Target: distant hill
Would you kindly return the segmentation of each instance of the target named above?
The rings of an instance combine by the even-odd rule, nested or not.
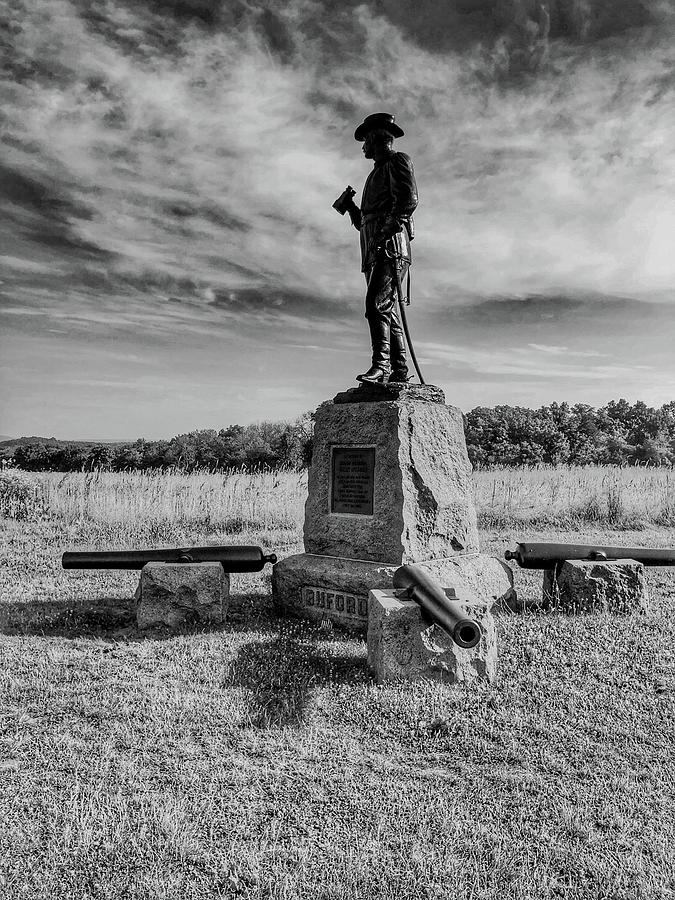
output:
[[[78,446],[89,447],[103,444],[112,446],[120,444],[131,443],[134,441],[90,440],[70,440],[58,439],[54,437],[34,436],[23,436],[19,438],[13,438],[5,436],[0,436],[0,449],[7,450],[12,450],[18,447],[34,444],[42,444],[45,446]]]
[[[41,443],[45,445],[55,445],[61,443],[55,438],[53,437],[24,436],[17,438],[3,438],[0,442],[0,447],[8,449],[31,444]]]

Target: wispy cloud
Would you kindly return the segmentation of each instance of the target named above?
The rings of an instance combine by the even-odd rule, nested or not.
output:
[[[604,356],[609,354],[555,353],[556,362],[543,358],[547,353],[536,355],[532,353],[531,346],[507,348],[503,350],[483,349],[458,345],[423,342],[420,346],[421,361],[430,365],[441,364],[451,369],[470,370],[486,376],[502,376],[535,378],[553,381],[570,379],[599,380],[615,379],[642,373],[653,373],[653,367],[645,364],[601,364],[577,363],[571,357]]]
[[[590,351],[572,350],[565,346],[552,346],[533,343],[529,343],[527,346],[532,349],[541,353],[554,355],[558,356],[563,355],[569,357],[599,357],[608,356],[608,354],[600,353],[596,351]]]
[[[543,353],[549,353],[558,355],[567,352],[568,348],[564,346],[552,346],[542,345],[531,343],[527,346]]]
[[[526,3],[514,2],[511,19],[498,16],[507,5],[425,4],[292,0],[288,3],[207,4],[186,2],[157,13],[155,5],[109,0],[90,8],[68,0],[33,0],[16,5],[3,79],[3,167],[0,171],[0,291],[7,302],[6,315],[18,333],[66,331],[88,341],[183,343],[182,352],[217,335],[233,361],[263,345],[292,374],[302,360],[284,354],[305,340],[336,357],[360,344],[363,284],[358,268],[357,234],[330,207],[347,182],[360,186],[369,170],[352,135],[356,122],[373,109],[391,109],[408,132],[399,145],[413,156],[421,192],[413,276],[423,338],[434,338],[449,324],[449,308],[468,336],[493,342],[484,355],[464,359],[468,367],[515,378],[533,371],[520,352],[499,350],[494,323],[521,313],[521,297],[549,298],[552,316],[580,330],[607,294],[675,301],[675,120],[671,113],[675,83],[675,11],[669,2],[563,4],[546,0],[551,12],[551,35],[528,46],[525,34],[534,27]],[[533,330],[522,337],[530,356],[546,357],[546,382],[574,377],[568,360],[607,355],[610,350]],[[633,377],[633,367],[584,365],[600,381]],[[526,50],[543,54],[533,71],[511,71]],[[636,353],[644,361],[647,347],[636,338]],[[585,297],[577,311],[565,298]]]
[[[343,32],[329,59],[322,44],[307,42],[289,64],[270,52],[258,20],[236,31],[176,30],[177,50],[143,49],[142,37],[154,21],[148,9],[108,3],[107,19],[117,23],[117,42],[82,19],[73,3],[44,0],[28,9],[16,51],[57,73],[55,79],[13,83],[7,110],[12,143],[7,149],[8,165],[23,181],[9,198],[13,214],[40,243],[46,225],[75,251],[107,254],[110,273],[135,278],[157,292],[182,282],[188,291],[207,284],[216,289],[274,284],[328,298],[352,295],[357,280],[338,277],[354,264],[354,237],[329,207],[345,181],[362,182],[366,171],[351,133],[355,116],[379,104],[394,107],[409,131],[405,145],[416,161],[422,200],[418,219],[420,287],[431,298],[458,288],[503,293],[586,289],[637,292],[673,286],[675,263],[670,249],[675,223],[674,129],[670,93],[659,86],[673,62],[672,31],[665,27],[660,39],[620,38],[594,51],[552,48],[553,66],[517,88],[505,89],[482,82],[479,47],[441,56],[410,41],[411,17],[392,16],[397,25],[361,6],[342,16]],[[307,24],[308,8],[296,1],[274,20],[290,34]],[[355,40],[361,46],[357,59],[348,49]]]

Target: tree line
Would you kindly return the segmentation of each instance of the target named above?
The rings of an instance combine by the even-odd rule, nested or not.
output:
[[[559,465],[607,464],[612,465],[670,465],[675,463],[675,400],[655,410],[641,401],[632,404],[621,398],[597,409],[585,404],[553,403],[535,410],[522,407],[500,406],[492,408],[475,407],[465,418],[465,432],[469,456],[474,467],[488,467],[544,464]]]
[[[555,403],[536,409],[515,406],[477,407],[464,416],[465,433],[469,458],[476,468],[546,464],[557,465],[616,464],[675,465],[675,400],[657,409],[639,401],[633,404],[621,399],[598,409],[585,404]],[[293,467],[305,468],[311,459],[313,426],[312,415],[308,412],[293,422],[264,422],[246,426],[234,425],[224,429],[205,429],[175,436],[169,440],[123,442],[110,444],[23,438],[20,442],[6,442],[0,449],[1,458],[20,468],[34,471],[123,470],[179,469],[183,471]]]
[[[1,451],[3,459],[22,469],[36,471],[69,471],[107,469],[115,471],[171,468],[189,472],[199,469],[221,470],[231,468],[246,469],[290,467],[301,468],[308,465],[311,455],[313,425],[310,412],[291,422],[264,422],[245,426],[235,425],[220,430],[206,429],[178,435],[168,440],[150,441],[140,438],[132,442],[100,443],[35,439],[19,443],[7,441]]]

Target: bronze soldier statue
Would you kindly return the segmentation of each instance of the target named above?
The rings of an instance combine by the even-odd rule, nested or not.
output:
[[[348,212],[353,225],[360,233],[362,267],[367,283],[365,315],[369,325],[372,348],[372,365],[366,373],[356,376],[359,382],[409,381],[404,335],[396,305],[397,299],[401,299],[401,284],[411,264],[410,242],[414,235],[412,214],[419,203],[412,162],[406,154],[394,151],[393,140],[404,135],[403,130],[395,123],[393,114],[375,113],[368,116],[355,132],[355,139],[363,142],[362,150],[366,158],[373,160],[374,166],[364,185],[360,210],[353,201],[354,190],[349,187],[334,206],[341,212]]]

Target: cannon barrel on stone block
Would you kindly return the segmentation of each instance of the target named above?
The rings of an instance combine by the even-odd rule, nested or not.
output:
[[[627,559],[634,560],[648,566],[675,566],[675,550],[664,549],[604,546],[598,545],[533,542],[518,543],[515,551],[506,550],[505,557],[507,561],[513,560],[521,567],[527,569],[553,569],[559,563],[570,560],[597,562],[603,562]]]
[[[398,568],[393,575],[393,587],[416,602],[431,621],[448,633],[459,647],[466,648],[474,647],[479,643],[481,636],[480,626],[477,622],[467,617],[459,603],[450,599],[441,586],[428,573],[414,565],[405,565]]]
[[[67,569],[142,569],[148,562],[182,563],[220,562],[226,572],[235,573],[261,571],[267,563],[276,564],[277,558],[275,554],[264,554],[260,547],[249,545],[216,546],[120,551],[98,551],[64,552],[62,558],[62,568]]]

